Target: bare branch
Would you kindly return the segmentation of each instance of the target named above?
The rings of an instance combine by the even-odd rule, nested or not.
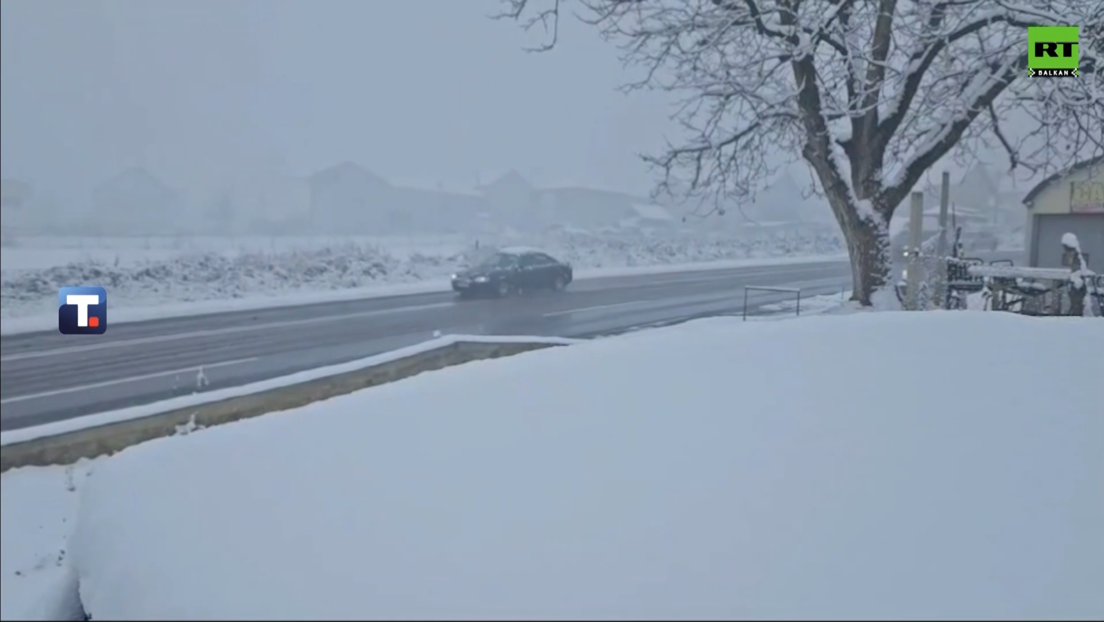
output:
[[[561,0],[552,0],[552,6],[538,11],[530,17],[522,19],[529,4],[529,0],[506,0],[507,9],[491,17],[495,19],[508,19],[520,21],[524,30],[528,31],[537,25],[541,26],[545,34],[549,37],[548,41],[536,47],[527,48],[527,51],[536,52],[550,51],[558,43]]]
[[[582,18],[620,49],[625,66],[643,76],[624,88],[667,91],[681,97],[672,117],[682,132],[657,155],[644,158],[660,173],[657,191],[707,199],[751,199],[776,170],[798,159],[805,159],[849,243],[860,301],[887,281],[886,260],[881,248],[889,218],[917,181],[943,158],[974,159],[979,147],[1000,145],[1012,168],[1053,172],[1104,150],[1104,3],[1081,0],[579,0],[586,13]],[[1028,25],[1080,25],[1080,79],[1031,79],[1025,69]],[[509,16],[528,28],[540,22],[552,35],[544,50],[555,44],[562,0],[504,0]]]
[[[887,186],[882,190],[881,204],[895,206],[902,202],[922,175],[952,149],[957,145],[964,132],[981,112],[989,109],[998,96],[1018,77],[1026,73],[1028,56],[1024,54],[1014,60],[990,72],[980,70],[971,82],[963,86],[964,99],[956,115],[942,126],[942,130],[930,138],[903,170],[901,177],[896,184]]]
[[[1001,128],[999,117],[991,102],[986,108],[992,124],[992,131],[1005,151],[1009,159],[1009,170],[1012,171],[1016,169],[1019,163],[1017,150],[1012,145],[1005,136],[1004,132]]]

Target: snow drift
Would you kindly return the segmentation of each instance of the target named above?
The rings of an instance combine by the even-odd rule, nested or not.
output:
[[[1104,323],[1068,317],[1041,321],[1001,313],[862,314],[760,323],[710,320],[443,370],[287,412],[137,446],[102,462],[87,482],[70,551],[84,605],[94,619],[1027,619],[1100,619],[1104,614],[1104,391],[1099,380]]]

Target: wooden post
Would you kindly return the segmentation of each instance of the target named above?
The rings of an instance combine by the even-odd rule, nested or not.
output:
[[[945,308],[947,289],[947,246],[948,238],[947,234],[949,205],[949,194],[950,176],[949,172],[942,172],[941,187],[939,221],[938,255],[939,261],[938,268],[939,272],[938,285],[934,294],[936,304],[941,308]]]
[[[919,291],[922,280],[920,274],[921,264],[919,255],[922,242],[923,220],[923,194],[919,192],[912,192],[911,197],[911,204],[909,226],[909,242],[907,263],[908,267],[906,307],[909,310],[919,310]]]

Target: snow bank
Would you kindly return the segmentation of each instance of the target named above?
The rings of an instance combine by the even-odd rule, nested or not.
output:
[[[1042,321],[1008,314],[964,313],[872,313],[755,323],[716,319],[452,368],[282,413],[141,445],[106,460],[87,482],[70,550],[84,606],[95,619],[539,619],[938,619],[1100,619],[1104,614],[1104,422],[1098,362],[1104,323],[1067,317]],[[918,371],[936,391],[916,392]]]
[[[84,462],[72,467],[29,468],[3,474],[0,478],[0,571],[0,620],[82,620],[76,575],[69,561],[68,540],[76,521],[79,496],[78,492],[90,474],[93,462]]]
[[[320,247],[296,246],[265,249],[252,246],[234,250],[183,250],[174,255],[160,251],[152,259],[121,261],[94,256],[78,261],[31,269],[10,269],[23,263],[7,257],[23,252],[42,252],[25,248],[5,249],[0,280],[0,313],[4,319],[56,315],[56,298],[59,287],[75,284],[97,284],[108,288],[113,310],[178,304],[183,302],[251,299],[323,292],[343,292],[381,285],[447,284],[447,275],[470,262],[474,252],[455,243],[415,250],[399,243],[393,248],[383,243],[332,242]],[[481,240],[481,252],[496,246],[535,246],[545,249],[581,269],[657,266],[752,258],[822,255],[842,252],[843,245],[830,229],[805,232],[777,232],[755,236],[727,237],[703,237],[699,235],[598,235],[567,231],[535,238],[516,236]]]

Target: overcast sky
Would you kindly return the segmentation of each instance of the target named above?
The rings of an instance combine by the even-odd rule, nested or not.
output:
[[[515,168],[538,184],[568,181],[647,192],[653,177],[633,154],[661,147],[669,110],[657,94],[622,95],[614,88],[626,80],[613,46],[600,41],[592,29],[573,21],[565,24],[560,48],[545,54],[525,53],[524,45],[539,43],[539,34],[524,35],[514,23],[486,18],[500,8],[496,0],[228,0],[220,1],[85,0],[70,2],[3,0],[2,6],[2,133],[3,175],[24,179],[58,197],[87,196],[88,189],[126,167],[141,164],[177,187],[212,186],[234,176],[306,173],[350,159],[385,177],[474,184],[481,171]]]
[[[130,166],[143,165],[173,187],[200,197],[230,182],[249,189],[277,177],[301,176],[349,159],[390,180],[469,186],[512,167],[540,186],[570,182],[646,194],[656,179],[635,154],[660,151],[666,133],[678,137],[667,95],[643,92],[625,95],[615,89],[629,79],[612,45],[600,40],[594,28],[568,18],[562,21],[559,47],[548,53],[527,53],[524,48],[544,41],[541,33],[523,33],[515,22],[489,20],[502,6],[495,0],[90,0],[71,1],[5,0],[0,4],[2,175],[27,181],[53,202],[76,205],[85,202],[92,187]]]

